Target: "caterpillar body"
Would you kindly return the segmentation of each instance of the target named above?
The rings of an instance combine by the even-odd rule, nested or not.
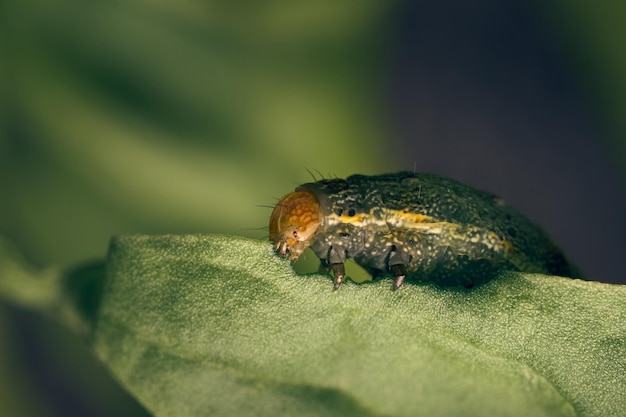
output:
[[[434,283],[441,286],[463,286],[467,288],[491,280],[500,269],[542,273],[572,277],[577,274],[565,257],[544,232],[519,212],[494,195],[472,188],[450,179],[431,174],[401,172],[375,176],[353,175],[345,179],[327,179],[302,185],[279,200],[270,217],[269,232],[276,253],[295,261],[309,246],[320,259],[322,269],[333,273],[335,290],[339,288],[345,276],[344,262],[351,257],[374,276],[389,275],[394,277],[393,290],[399,288],[406,279]]]

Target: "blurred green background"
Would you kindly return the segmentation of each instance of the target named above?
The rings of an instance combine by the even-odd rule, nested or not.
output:
[[[464,2],[308,1],[152,1],[4,0],[0,8],[0,231],[36,266],[68,269],[105,256],[110,235],[122,233],[221,233],[263,238],[271,204],[298,184],[312,180],[306,169],[329,177],[414,169],[440,173],[502,195],[545,228],[592,280],[626,283],[619,260],[625,251],[626,186],[626,103],[625,6],[616,1],[593,5],[582,2]],[[76,337],[50,321],[5,302],[0,303],[0,414],[8,416],[144,415],[145,411],[122,391]]]

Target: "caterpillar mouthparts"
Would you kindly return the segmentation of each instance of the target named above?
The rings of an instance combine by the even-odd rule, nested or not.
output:
[[[304,250],[310,246],[319,227],[321,219],[320,205],[316,196],[311,192],[305,191],[290,193],[281,198],[274,208],[270,218],[269,230],[270,240],[274,243],[274,247],[277,254],[288,257],[293,261],[297,260]]]

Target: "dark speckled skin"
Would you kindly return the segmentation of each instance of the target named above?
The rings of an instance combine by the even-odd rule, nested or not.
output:
[[[349,257],[376,275],[389,275],[394,265],[404,265],[407,279],[436,283],[443,286],[471,286],[490,280],[499,269],[505,269],[573,277],[577,275],[561,252],[550,240],[544,232],[520,213],[493,195],[471,188],[453,180],[430,174],[402,172],[376,176],[353,175],[345,179],[324,180],[299,186],[296,191],[311,191],[317,196],[323,214],[322,223],[310,246],[324,265],[344,263]]]

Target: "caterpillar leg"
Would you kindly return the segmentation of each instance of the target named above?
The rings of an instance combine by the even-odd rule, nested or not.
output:
[[[410,260],[410,257],[402,252],[398,251],[394,245],[389,255],[388,268],[394,278],[394,282],[392,287],[392,291],[396,290],[402,286],[404,280],[407,274],[406,266]]]
[[[327,263],[330,264],[331,268],[333,272],[334,282],[333,289],[336,291],[339,287],[343,281],[345,277],[345,270],[344,263],[347,257],[346,250],[340,247],[339,248],[332,246],[331,247],[328,253]]]
[[[343,263],[334,263],[330,265],[333,271],[334,281],[333,289],[336,291],[339,288],[345,277],[345,268]]]
[[[394,281],[392,287],[392,291],[394,291],[401,287],[405,278],[407,273],[406,268],[404,264],[396,264],[390,266],[390,270],[394,277]]]
[[[334,280],[333,289],[336,291],[344,280],[345,276],[345,270],[344,261],[339,254],[340,253],[331,248],[328,255],[328,259],[321,259],[320,265],[318,271],[321,273],[329,273],[331,269]]]

